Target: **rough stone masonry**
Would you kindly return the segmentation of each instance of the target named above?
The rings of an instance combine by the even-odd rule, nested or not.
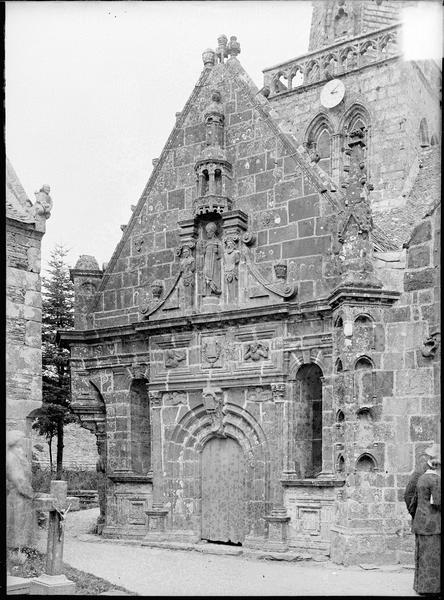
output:
[[[71,350],[73,404],[85,427],[95,433],[104,466],[105,495],[103,535],[155,543],[160,540],[229,542],[266,550],[311,552],[344,564],[406,562],[412,559],[412,535],[401,495],[421,449],[438,440],[440,339],[439,292],[439,69],[432,61],[403,62],[399,45],[399,9],[403,2],[329,1],[315,4],[309,53],[264,71],[264,87],[259,91],[239,63],[240,45],[235,36],[219,36],[216,49],[203,52],[203,71],[171,133],[107,267],[103,272],[94,257],[82,256],[71,273],[76,292],[76,329],[59,334]]]

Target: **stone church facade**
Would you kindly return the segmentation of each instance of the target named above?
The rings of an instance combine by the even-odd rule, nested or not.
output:
[[[203,52],[204,69],[164,148],[105,272],[93,257],[82,256],[71,273],[76,292],[76,327],[60,335],[71,351],[73,405],[86,427],[96,434],[103,463],[103,535],[145,540],[240,542],[244,547],[328,555],[339,563],[409,561],[412,549],[409,521],[401,496],[420,450],[438,440],[440,331],[439,312],[439,68],[431,62],[403,62],[399,44],[399,2],[330,1],[315,3],[309,53],[264,71],[264,87],[259,91],[239,63],[240,46],[235,37],[219,36],[217,49]]]

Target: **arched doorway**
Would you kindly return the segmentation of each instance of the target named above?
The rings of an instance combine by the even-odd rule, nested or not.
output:
[[[210,541],[242,543],[247,533],[245,530],[247,521],[247,503],[248,499],[246,481],[247,481],[246,462],[241,446],[232,438],[213,437],[204,446],[202,452],[201,474],[202,492],[202,538]]]

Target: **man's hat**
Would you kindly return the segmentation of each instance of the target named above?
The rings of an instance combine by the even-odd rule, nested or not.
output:
[[[431,458],[436,458],[440,459],[441,454],[440,449],[440,444],[432,444],[431,446],[427,448],[424,452],[426,454]]]

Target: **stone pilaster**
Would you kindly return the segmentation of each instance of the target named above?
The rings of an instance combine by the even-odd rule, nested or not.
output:
[[[268,526],[268,538],[265,542],[264,549],[282,552],[288,549],[287,539],[288,535],[288,523],[290,519],[284,505],[284,490],[281,482],[282,472],[287,462],[285,459],[286,437],[287,428],[284,418],[287,392],[285,383],[272,384],[272,397],[275,405],[277,449],[276,476],[273,488],[273,507],[271,513],[265,516]]]
[[[98,496],[100,513],[97,520],[97,533],[101,535],[106,522],[106,504],[107,482],[107,477],[106,473],[107,467],[107,448],[106,423],[101,423],[97,425],[96,434],[96,441],[99,457],[96,465],[96,469],[98,474]]]
[[[149,394],[151,410],[152,438],[152,460],[153,482],[153,498],[152,507],[146,511],[148,518],[148,531],[145,540],[150,541],[159,541],[164,539],[165,525],[165,521],[168,511],[164,506],[163,497],[163,472],[162,449],[162,429],[161,419],[162,395],[160,391],[150,391]]]

